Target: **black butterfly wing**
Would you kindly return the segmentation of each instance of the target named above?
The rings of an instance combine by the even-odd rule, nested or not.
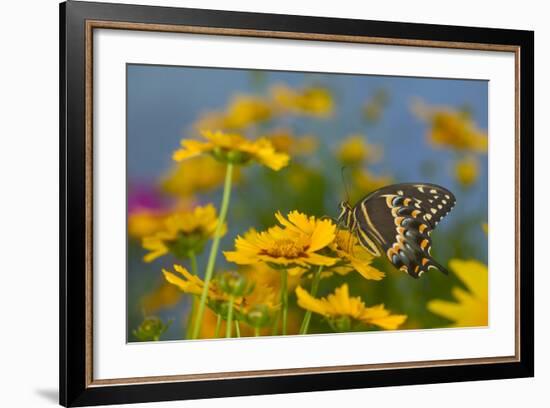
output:
[[[392,264],[397,268],[416,278],[429,269],[436,268],[443,272],[448,273],[445,268],[432,258],[431,253],[432,240],[431,233],[441,219],[454,207],[456,200],[451,192],[440,186],[424,183],[407,183],[388,186],[374,192],[359,202],[354,209],[354,214],[357,221],[357,233],[359,240],[365,248],[370,249],[373,240],[383,251]]]

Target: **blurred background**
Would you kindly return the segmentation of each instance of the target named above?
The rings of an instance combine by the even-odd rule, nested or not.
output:
[[[216,126],[247,135],[267,136],[277,149],[292,156],[289,166],[278,172],[259,166],[242,167],[236,177],[228,218],[228,231],[221,242],[221,249],[232,249],[235,237],[252,227],[263,229],[275,224],[273,215],[278,209],[284,214],[295,209],[311,215],[337,217],[339,201],[346,199],[345,184],[348,188],[352,204],[370,192],[385,185],[402,182],[425,182],[438,184],[452,191],[457,199],[457,205],[432,234],[433,244],[432,255],[445,266],[450,258],[473,259],[487,263],[487,149],[488,85],[486,81],[240,70],[139,65],[127,65],[127,146],[128,216],[127,325],[128,341],[138,341],[133,331],[150,315],[170,323],[161,340],[183,339],[185,335],[191,298],[164,281],[160,270],[181,262],[169,254],[145,264],[141,239],[151,233],[154,217],[176,207],[187,208],[211,202],[219,206],[224,167],[209,157],[176,164],[171,158],[181,139],[197,136],[198,128]],[[453,300],[453,287],[468,289],[453,273],[448,277],[433,271],[416,280],[396,270],[383,259],[377,259],[374,266],[386,272],[386,278],[378,282],[367,281],[358,275],[334,276],[322,280],[319,295],[324,296],[345,281],[368,305],[383,303],[388,309],[409,315],[403,328],[414,329],[443,327],[453,322],[428,310],[426,306],[431,299]],[[303,101],[282,113],[273,111],[267,101],[284,101],[290,99]],[[312,319],[310,332],[329,332],[323,319]],[[290,324],[293,316],[298,325],[303,313],[291,301]],[[204,266],[207,250],[198,257],[198,263]],[[217,266],[224,270],[224,257],[219,255]]]

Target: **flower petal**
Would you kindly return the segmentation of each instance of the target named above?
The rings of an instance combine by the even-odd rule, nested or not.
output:
[[[385,308],[383,304],[366,308],[365,308],[361,316],[361,320],[366,323],[375,325],[388,330],[392,330],[396,329],[407,319],[407,315],[393,315],[387,310]]]
[[[385,277],[385,273],[362,261],[358,260],[355,258],[351,260],[352,267],[366,279],[379,281]]]
[[[475,296],[476,298],[488,300],[488,271],[487,266],[480,262],[475,260],[465,260],[453,259],[449,261],[449,266],[465,284]]]
[[[326,316],[327,315],[326,306],[326,301],[321,300],[317,299],[312,296],[305,290],[300,286],[298,286],[295,291],[297,297],[297,301],[298,305],[304,309]]]
[[[334,240],[335,236],[335,230],[336,226],[329,220],[322,220],[317,223],[313,232],[311,236],[311,241],[310,246],[308,251],[314,252],[319,250],[330,244]]]
[[[335,264],[338,260],[338,259],[322,255],[315,253],[308,253],[308,255],[306,259],[309,264],[316,265],[331,266]]]
[[[177,161],[181,161],[189,158],[194,157],[208,151],[212,150],[213,146],[211,143],[205,142],[189,139],[185,139],[181,141],[182,149],[176,150],[173,154],[173,160]]]

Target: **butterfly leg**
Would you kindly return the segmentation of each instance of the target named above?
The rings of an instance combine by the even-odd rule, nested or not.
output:
[[[350,231],[349,230],[349,235],[347,249],[346,253],[347,252],[354,256],[354,248],[353,241],[352,237],[357,235],[357,226],[353,226],[355,227]]]

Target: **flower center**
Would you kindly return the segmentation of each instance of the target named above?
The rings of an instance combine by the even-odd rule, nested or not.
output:
[[[297,258],[304,255],[305,251],[305,247],[297,245],[295,242],[289,239],[282,239],[274,242],[273,246],[265,251],[267,254],[274,257],[281,257],[291,259]]]

